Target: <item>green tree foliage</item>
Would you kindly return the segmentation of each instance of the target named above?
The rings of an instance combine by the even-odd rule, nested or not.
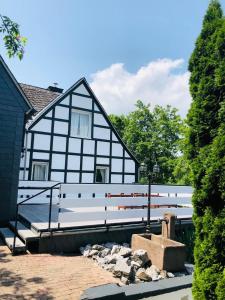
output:
[[[161,170],[159,178],[157,178],[157,182],[168,183],[175,183],[177,179],[174,171],[178,161],[180,162],[180,183],[183,183],[182,179],[184,172],[182,174],[182,163],[187,164],[180,155],[181,143],[181,137],[183,136],[184,128],[184,123],[178,114],[176,109],[169,106],[165,108],[156,105],[152,111],[148,105],[144,105],[142,101],[138,100],[136,104],[136,110],[125,116],[117,116],[111,115],[110,118],[119,133],[128,147],[134,154],[139,161],[140,162],[145,162],[152,168],[156,160],[159,164]]]
[[[111,120],[117,131],[121,137],[124,136],[124,132],[127,124],[127,119],[125,115],[121,115],[119,116],[111,114],[110,116],[109,114],[109,117]]]
[[[19,25],[11,20],[9,17],[0,15],[0,21],[1,19],[0,26],[0,31],[3,35],[3,41],[5,46],[7,50],[7,53],[9,57],[10,58],[16,55],[20,60],[23,58],[24,52],[24,47],[26,44],[27,39],[26,38],[21,36],[20,34]]]
[[[203,22],[203,27],[201,33],[196,42],[195,48],[191,56],[189,63],[189,71],[191,72],[190,83],[190,90],[193,100],[188,117],[188,122],[192,130],[190,130],[189,142],[189,152],[190,158],[194,158],[198,153],[200,147],[210,144],[216,133],[218,125],[218,112],[221,98],[220,95],[220,87],[215,85],[216,68],[218,67],[219,61],[215,59],[215,43],[218,31],[217,28],[221,25],[222,17],[222,11],[218,1],[212,1],[207,12]]]
[[[177,157],[174,161],[174,166],[172,174],[172,176],[171,176],[173,180],[170,180],[170,182],[182,185],[191,185],[192,183],[192,172],[189,161],[187,159],[185,154],[181,154],[183,155]]]
[[[210,4],[204,19],[202,31],[196,42],[195,48],[190,59],[189,68],[191,73],[190,82],[190,89],[193,100],[188,116],[188,126],[189,124],[187,154],[190,161],[193,177],[195,191],[193,197],[194,213],[195,235],[196,233],[194,254],[195,260],[195,270],[193,288],[193,293],[194,299],[225,299],[224,278],[225,250],[225,211],[224,207],[225,201],[225,105],[225,41],[225,22],[219,2],[214,0]]]

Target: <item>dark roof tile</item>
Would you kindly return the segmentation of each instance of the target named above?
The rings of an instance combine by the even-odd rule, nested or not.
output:
[[[24,93],[36,111],[37,112],[41,111],[44,108],[52,101],[60,95],[60,93],[51,91],[47,89],[42,88],[26,84],[19,83]]]

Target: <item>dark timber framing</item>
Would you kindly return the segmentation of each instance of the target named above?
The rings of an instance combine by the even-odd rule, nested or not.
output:
[[[93,182],[96,182],[96,166],[103,166],[108,167],[109,171],[108,182],[112,183],[112,175],[121,175],[121,183],[125,183],[125,175],[134,175],[137,183],[138,176],[137,171],[139,163],[123,142],[112,124],[103,108],[87,83],[86,79],[82,78],[63,94],[58,97],[54,100],[36,116],[27,129],[27,134],[31,134],[31,144],[27,151],[30,153],[29,160],[29,167],[25,169],[28,173],[28,179],[31,180],[32,166],[33,161],[47,161],[44,159],[37,159],[33,158],[33,152],[38,153],[45,153],[49,155],[48,180],[51,180],[51,173],[56,172],[60,173],[64,172],[63,181],[67,183],[68,177],[68,173],[78,173],[79,178],[78,182],[82,184],[82,174],[93,174]],[[91,114],[91,139],[71,136],[71,120],[72,110],[77,110],[87,112]],[[40,134],[50,136],[50,146],[49,150],[44,150],[34,149],[34,134]],[[72,95],[74,95],[92,100],[91,109],[73,106]],[[63,169],[59,168],[54,168],[52,165],[52,156],[55,154],[61,154],[65,156],[65,164]],[[47,120],[51,120],[51,128],[50,132],[47,132],[36,130],[34,126],[42,119]],[[75,155],[80,157],[80,169],[68,169],[68,155]],[[54,150],[53,145],[54,137],[64,137],[66,141],[65,151]],[[68,134],[54,133],[54,127],[55,121],[68,124]],[[81,147],[79,152],[77,151],[72,152],[69,148],[69,142],[71,138],[80,139],[81,143]],[[83,159],[86,157],[94,157],[94,168],[92,171],[88,170],[83,170]],[[107,155],[98,154],[97,150],[98,146],[98,142],[105,142],[109,143],[109,154]],[[68,108],[69,112],[68,120],[56,115],[55,106]],[[90,140],[94,141],[94,153],[92,154],[84,153],[84,140]],[[109,129],[109,134],[108,138],[101,137],[99,138],[94,136],[94,131],[96,128]],[[121,172],[112,172],[112,159],[122,159],[122,168]],[[132,172],[125,172],[125,160],[130,160],[135,162],[135,170]],[[113,155],[112,148],[113,143],[122,145],[122,155]],[[104,125],[96,124],[95,114],[101,114],[106,122]],[[82,84],[91,96],[86,95],[79,93],[73,91],[81,86]],[[108,163],[107,164],[99,162],[97,158],[108,159]],[[65,104],[61,102],[69,96],[69,102]],[[52,116],[46,116],[52,110]],[[113,133],[117,140],[113,140]],[[21,170],[25,170],[22,167]],[[127,153],[129,157],[125,154]]]
[[[72,103],[72,97],[70,94],[69,99],[69,118],[68,131],[68,135],[66,137],[66,144],[65,161],[65,167],[64,182],[67,182],[67,176],[68,164],[68,160],[69,144],[69,138],[71,130],[71,121],[72,107],[71,109]]]

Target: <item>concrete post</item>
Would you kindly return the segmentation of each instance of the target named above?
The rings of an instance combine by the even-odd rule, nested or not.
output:
[[[169,212],[164,214],[164,220],[162,220],[162,236],[169,239],[174,240],[175,238],[175,215]]]

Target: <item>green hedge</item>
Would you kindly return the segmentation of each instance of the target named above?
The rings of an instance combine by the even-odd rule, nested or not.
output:
[[[225,277],[224,273],[225,259],[225,144],[225,20],[219,2],[214,0],[210,4],[204,19],[202,31],[198,38],[192,55],[190,59],[189,68],[191,73],[190,82],[190,89],[193,101],[188,114],[188,121],[189,129],[187,141],[187,153],[192,169],[194,185],[193,203],[194,209],[195,240],[194,253],[195,269],[193,287],[193,295],[195,300],[216,299],[225,299]]]

